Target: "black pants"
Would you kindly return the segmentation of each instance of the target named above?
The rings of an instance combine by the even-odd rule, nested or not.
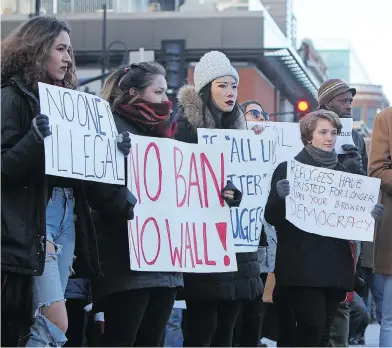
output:
[[[234,334],[233,345],[241,347],[257,347],[261,338],[261,333],[263,313],[262,295],[254,300],[242,301],[240,313],[238,317],[237,321],[235,325]]]
[[[29,276],[15,273],[3,272],[1,274],[1,315],[2,319],[1,328],[1,347],[15,347],[19,344],[23,345],[27,342],[27,336],[29,333],[32,322],[32,276]],[[25,340],[24,344],[19,340]]]
[[[366,329],[369,324],[370,320],[370,316],[363,300],[359,295],[355,294],[354,300],[349,303],[350,314],[349,329],[349,339],[358,337],[363,339],[365,334]]]
[[[328,346],[330,328],[338,308],[340,302],[344,300],[346,293],[336,289],[301,287],[281,287],[275,289],[274,296],[274,302],[278,314],[279,326],[279,337],[278,346]]]
[[[159,347],[162,341],[162,337],[176,298],[177,288],[158,288],[146,288],[126,291],[109,295],[103,298],[101,302],[105,317],[105,329],[103,337],[103,345],[107,347],[117,347],[132,346],[143,347],[147,346],[152,347]]]
[[[66,333],[67,341],[64,347],[83,347],[85,344],[86,337],[85,333],[87,325],[88,314],[84,311],[84,307],[88,305],[88,301],[81,299],[67,299],[66,304],[67,313],[68,317],[68,328]]]
[[[187,307],[186,314],[186,325],[183,326],[184,342],[184,347],[228,347],[232,346],[234,328],[240,309],[241,301],[232,301],[216,300],[212,301],[196,300],[186,300]]]

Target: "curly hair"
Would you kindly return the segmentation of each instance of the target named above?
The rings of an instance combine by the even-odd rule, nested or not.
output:
[[[66,23],[50,16],[42,16],[33,18],[22,24],[11,33],[1,44],[1,79],[9,79],[13,74],[18,74],[22,77],[24,84],[31,86],[34,90],[38,90],[38,81],[44,81],[45,75],[45,66],[49,56],[53,43],[60,33],[64,31],[70,35],[71,31]],[[71,62],[68,67],[67,71],[62,82],[64,87],[72,89],[76,89],[77,83],[74,53],[70,51]]]

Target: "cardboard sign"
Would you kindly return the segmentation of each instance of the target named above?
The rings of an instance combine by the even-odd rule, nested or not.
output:
[[[116,141],[117,131],[109,104],[104,100],[94,95],[42,83],[39,83],[39,92],[41,113],[48,116],[52,134],[44,139],[45,150],[45,170],[46,174],[63,177],[116,184],[125,184],[124,155],[118,150]]]
[[[272,130],[266,130],[260,135],[255,135],[253,131],[243,130],[198,129],[198,143],[203,144],[210,147],[210,149],[220,149],[224,152],[227,163],[227,179],[232,181],[237,188],[243,193],[243,197],[240,207],[230,208],[230,214],[231,230],[234,240],[235,249],[236,253],[257,251],[264,218],[264,209],[268,196],[270,181],[273,170],[273,163],[276,157],[277,138]]]
[[[361,241],[373,241],[374,229],[374,220],[370,214],[377,203],[381,180],[377,179],[328,169],[315,167],[303,164],[295,160],[288,161],[287,178],[290,183],[290,194],[286,199],[286,219],[302,230],[310,233],[343,239]]]
[[[132,270],[141,271],[193,272],[206,273],[236,271],[237,267],[232,237],[228,223],[229,209],[221,196],[221,191],[226,183],[225,157],[221,150],[198,145],[179,142],[169,139],[151,138],[132,135],[132,147],[128,162],[128,189],[138,198],[138,204],[135,208],[135,218],[129,222],[130,266]]]

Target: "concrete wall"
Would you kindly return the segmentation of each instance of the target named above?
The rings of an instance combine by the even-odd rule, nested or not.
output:
[[[258,49],[263,48],[263,20],[261,12],[243,12],[239,11],[226,13],[192,12],[163,12],[141,13],[108,13],[107,30],[107,43],[117,40],[123,41],[127,46],[129,50],[137,50],[141,47],[150,50],[161,50],[161,40],[170,39],[186,39],[186,49]],[[75,51],[100,51],[102,46],[102,29],[103,25],[102,14],[95,14],[76,14],[60,17],[68,22],[73,29],[72,44]],[[27,19],[26,16],[4,16],[1,21],[1,38],[3,39],[18,25]]]

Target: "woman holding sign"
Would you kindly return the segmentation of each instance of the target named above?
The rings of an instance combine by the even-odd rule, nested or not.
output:
[[[349,241],[306,232],[298,228],[286,219],[286,212],[285,199],[290,193],[290,185],[287,176],[287,162],[283,162],[276,169],[272,178],[270,195],[266,206],[265,215],[266,220],[276,228],[278,239],[275,269],[276,283],[273,297],[279,317],[279,346],[327,346],[329,341],[330,328],[340,302],[345,301],[346,293],[354,289],[354,261]],[[336,139],[342,128],[341,122],[335,113],[327,110],[319,110],[309,114],[300,121],[301,139],[305,148],[294,158],[298,162],[316,167],[348,172],[344,166],[339,163],[335,148]],[[372,212],[372,216],[376,218],[382,215],[383,206],[376,205]]]
[[[262,295],[263,285],[260,275],[257,252],[237,254],[238,272],[202,274],[184,274],[184,295],[187,307],[184,324],[184,346],[232,346],[234,328],[240,309],[242,300],[253,300]],[[195,67],[194,76],[194,86],[189,85],[181,88],[178,94],[180,130],[176,135],[177,140],[192,143],[197,143],[197,128],[246,129],[245,117],[237,101],[239,76],[227,57],[222,52],[213,51],[204,55]],[[255,347],[259,340],[258,330],[248,340],[253,341]],[[261,127],[256,127],[254,130],[258,135],[261,131]]]
[[[101,263],[105,277],[94,280],[92,286],[94,301],[98,300],[105,315],[105,327],[103,339],[104,346],[159,346],[177,294],[177,288],[183,286],[182,274],[173,272],[138,272],[130,270],[130,256],[127,223],[109,217],[100,216],[100,221],[97,225],[99,238],[99,248],[101,252]],[[171,103],[166,96],[167,84],[165,79],[166,71],[160,64],[153,62],[142,62],[116,71],[109,76],[101,92],[102,96],[110,103],[117,127],[120,132],[126,131],[136,135],[165,138],[172,138],[177,129],[177,123],[171,118]],[[143,209],[142,204],[139,209]]]
[[[95,229],[92,222],[89,205],[108,212],[126,220],[130,208],[126,204],[126,188],[117,196],[106,196],[99,186],[85,181],[45,175],[45,162],[44,139],[51,135],[48,116],[41,115],[38,88],[39,82],[71,89],[76,89],[75,63],[70,40],[70,29],[65,23],[53,17],[36,17],[24,23],[14,31],[2,42],[1,69],[2,84],[1,95],[2,119],[1,128],[2,194],[2,314],[6,324],[2,326],[2,345],[16,346],[18,335],[24,334],[33,312],[35,319],[28,338],[27,346],[62,346],[65,342],[68,323],[64,294],[74,258],[75,243],[78,250],[77,255],[83,270],[87,271],[88,275],[102,273],[98,264]],[[124,134],[119,150],[129,153],[130,139]]]

